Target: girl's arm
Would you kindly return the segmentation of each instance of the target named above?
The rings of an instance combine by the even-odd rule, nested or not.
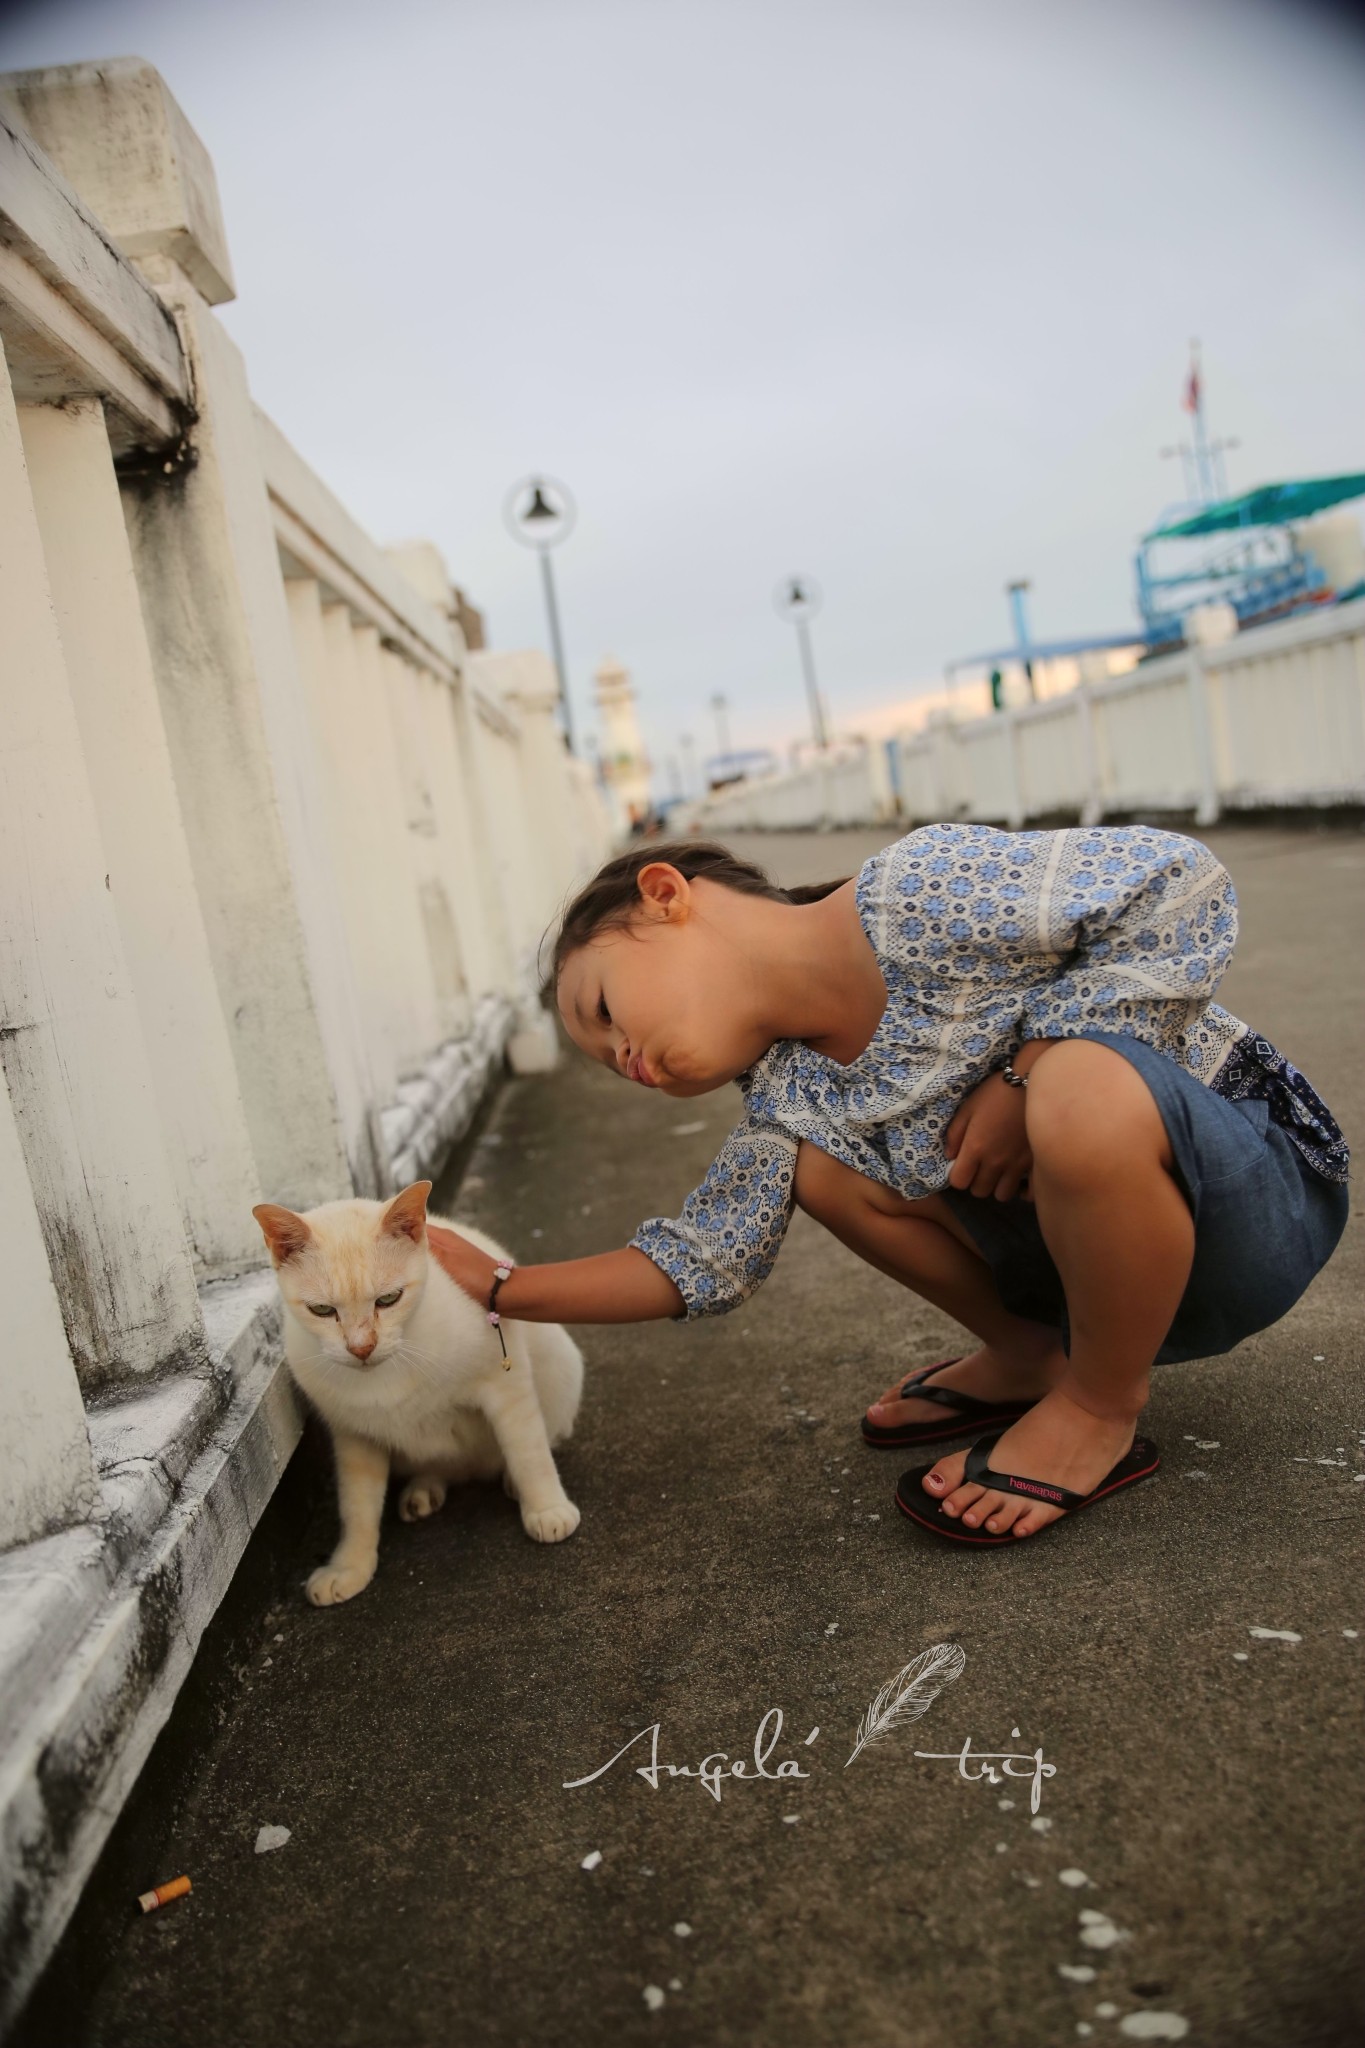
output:
[[[1058,956],[1058,970],[1033,991],[1018,1022],[1022,1044],[1014,1055],[1015,1072],[1025,1075],[1051,1042],[1091,1030],[1134,1034],[1167,1049],[1173,1034],[1195,1026],[1228,963],[1237,929],[1235,896],[1227,872],[1202,843],[1155,829],[1096,827],[1032,836],[1020,868],[1042,861],[1034,942]],[[1031,1168],[1022,1094],[991,1074],[963,1098],[944,1136],[952,1188],[1006,1200],[1018,1194]],[[984,927],[998,911],[985,889],[976,920]]]
[[[722,1314],[738,1306],[763,1282],[776,1259],[793,1206],[796,1141],[775,1126],[748,1116],[726,1139],[700,1186],[689,1195],[677,1219],[652,1218],[642,1224],[630,1247],[582,1259],[516,1268],[498,1293],[498,1308],[511,1318],[532,1321],[625,1322]],[[494,1259],[448,1228],[428,1225],[430,1249],[450,1278],[483,1305],[494,1278]]]
[[[512,1320],[545,1322],[596,1323],[629,1322],[681,1317],[686,1305],[678,1288],[644,1253],[630,1247],[585,1258],[515,1268],[498,1292],[498,1310]],[[482,1306],[487,1303],[495,1272],[495,1259],[452,1229],[431,1223],[427,1232],[430,1251],[446,1274]]]
[[[945,1133],[944,1149],[952,1164],[948,1184],[954,1189],[1006,1201],[1014,1199],[1026,1183],[1032,1166],[1026,1131],[1024,1090],[1010,1087],[997,1070],[965,1095]],[[1052,1041],[1035,1039],[1025,1043],[1012,1057],[1013,1071],[1025,1078]]]
[[[1058,971],[1034,992],[1024,1009],[1019,1026],[1021,1039],[1065,1038],[1096,1030],[1137,1035],[1163,1048],[1172,1033],[1190,1028],[1210,1001],[1230,961],[1237,930],[1236,898],[1226,869],[1202,842],[1149,827],[1094,827],[1038,836],[1049,847],[1038,912],[1038,941],[1059,956]]]

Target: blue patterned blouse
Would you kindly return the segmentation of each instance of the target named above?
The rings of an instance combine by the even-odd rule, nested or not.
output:
[[[1025,1041],[1103,1031],[1141,1038],[1229,1100],[1258,1096],[1317,1172],[1345,1180],[1349,1159],[1340,1130],[1310,1085],[1271,1045],[1211,1000],[1230,959],[1237,930],[1236,900],[1228,873],[1206,847],[1184,836],[1144,827],[1100,827],[1016,834],[955,822],[918,829],[868,860],[857,878],[857,908],[888,989],[885,1011],[869,1046],[846,1067],[796,1040],[779,1041],[739,1082],[747,1112],[676,1219],[651,1218],[631,1240],[680,1288],[689,1318],[728,1311],[746,1299],[771,1271],[791,1215],[797,1148],[803,1139],[865,1176],[913,1199],[938,1191],[949,1179],[943,1136],[962,1098]]]

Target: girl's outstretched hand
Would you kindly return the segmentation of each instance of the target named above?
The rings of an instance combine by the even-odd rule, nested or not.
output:
[[[486,1303],[494,1278],[495,1262],[491,1256],[455,1231],[439,1224],[428,1224],[427,1237],[430,1254],[453,1281],[482,1305]]]
[[[991,1074],[963,1099],[945,1134],[945,1152],[953,1162],[948,1185],[977,1196],[1009,1201],[1024,1191],[1032,1162],[1026,1136],[1024,1090],[1008,1086],[999,1074]]]
[[[515,1267],[498,1296],[498,1308],[506,1320],[545,1322],[629,1322],[681,1317],[687,1307],[676,1285],[637,1248],[628,1247],[576,1260]],[[430,1254],[457,1285],[483,1307],[487,1304],[496,1269],[494,1258],[456,1231],[439,1224],[428,1224],[427,1236]]]

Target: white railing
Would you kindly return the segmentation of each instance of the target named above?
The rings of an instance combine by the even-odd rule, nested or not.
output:
[[[1185,648],[1104,682],[1080,687],[1032,706],[955,723],[942,721],[919,733],[845,752],[824,774],[815,765],[720,792],[702,807],[695,822],[704,831],[816,828],[836,823],[875,824],[897,814],[909,824],[956,816],[1017,826],[1055,816],[1087,819],[1142,811],[1188,812],[1205,825],[1227,810],[1355,804],[1365,801],[1365,598],[1247,631],[1215,646]],[[884,760],[889,760],[896,801],[889,805]]]
[[[722,788],[689,817],[699,831],[830,829],[876,822],[895,816],[895,796],[884,748],[841,741],[821,756],[808,757],[788,771]]]
[[[554,1038],[536,1001],[538,943],[561,895],[607,851],[606,820],[592,783],[559,743],[554,674],[540,655],[469,652],[459,621],[468,614],[433,547],[387,553],[368,538],[251,400],[243,361],[210,307],[233,294],[211,163],[154,70],[134,61],[0,77],[0,1238],[8,1334],[0,1358],[0,1919],[22,1895],[21,1939],[6,1959],[12,1996],[32,1979],[168,1706],[297,1434],[253,1204],[267,1198],[301,1207],[435,1173],[507,1048],[524,1067],[552,1061]],[[48,1808],[43,1783],[61,1784],[66,1816]]]

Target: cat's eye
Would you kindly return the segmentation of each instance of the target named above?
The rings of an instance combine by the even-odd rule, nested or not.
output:
[[[320,1318],[336,1318],[337,1310],[332,1304],[308,1303],[309,1312]]]
[[[385,1308],[395,1305],[401,1297],[404,1289],[400,1288],[375,1298],[375,1307],[380,1308]]]

